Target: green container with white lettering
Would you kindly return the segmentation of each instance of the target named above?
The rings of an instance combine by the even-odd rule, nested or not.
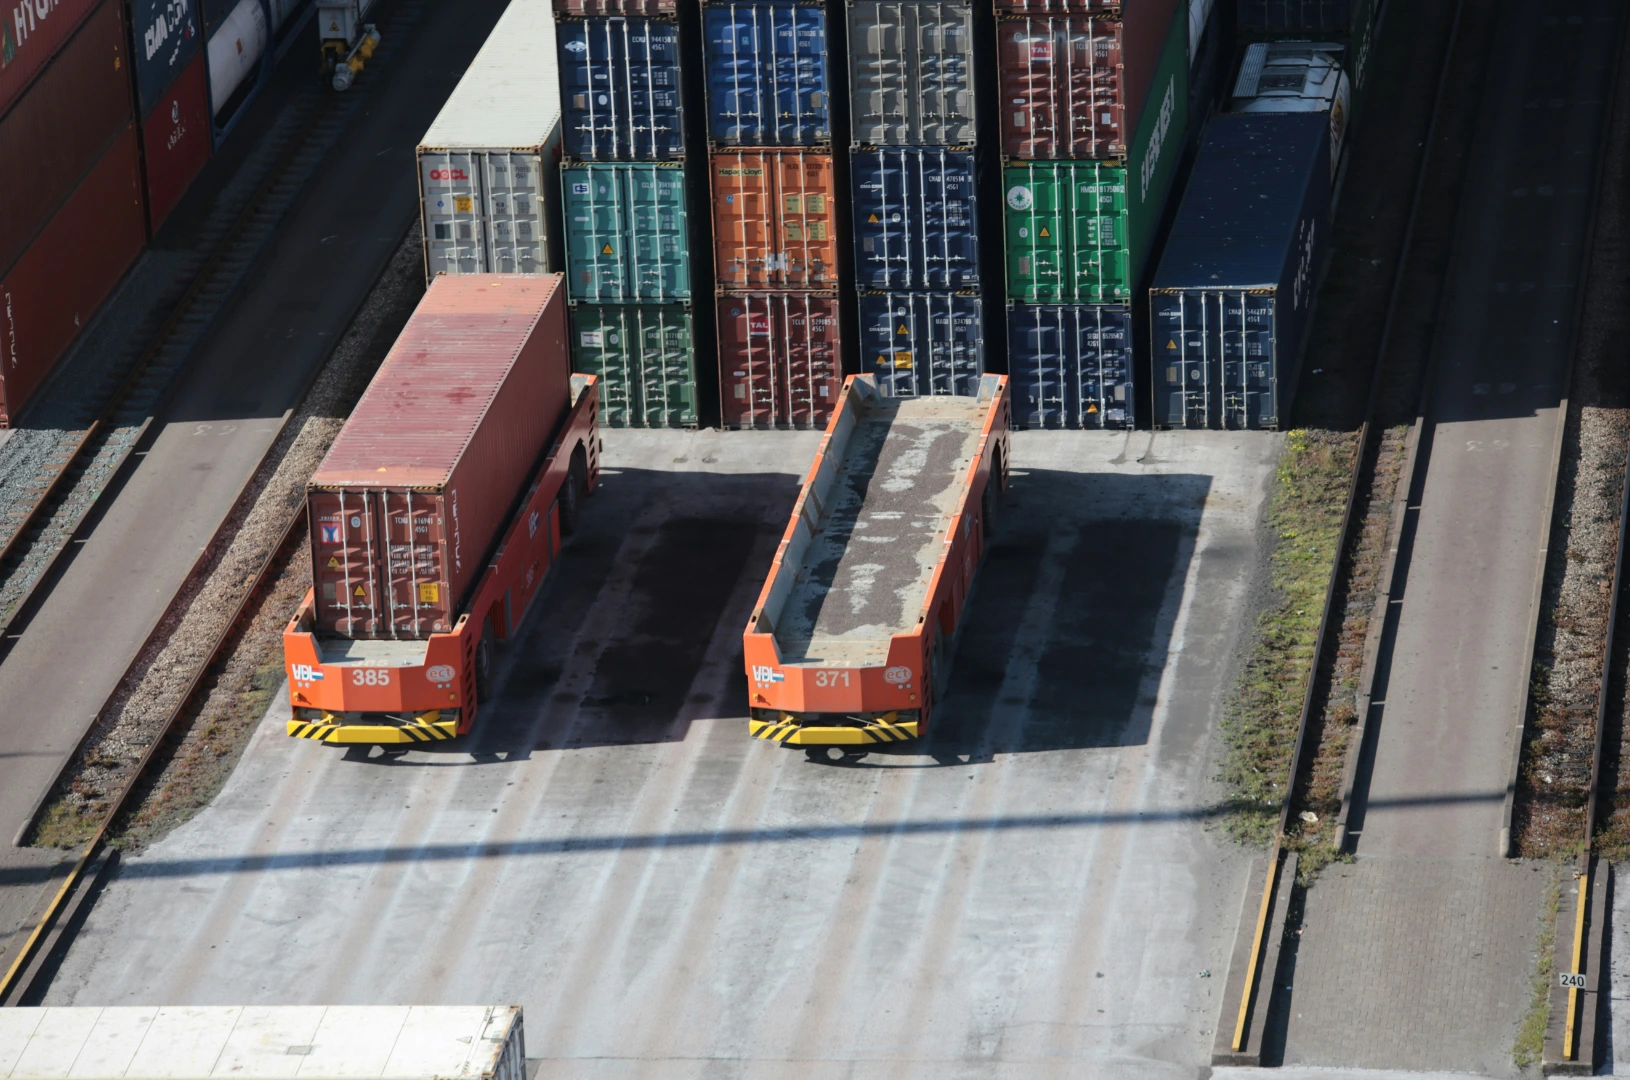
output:
[[[698,426],[697,392],[692,311],[687,304],[576,304],[571,307],[571,348],[573,372],[600,376],[599,421],[607,427],[692,428]]]
[[[1083,161],[1006,161],[1003,180],[1008,299],[1026,302],[1100,303],[1130,301],[1149,258],[1155,233],[1169,197],[1188,126],[1187,20],[1174,18],[1129,155],[1125,160]]]

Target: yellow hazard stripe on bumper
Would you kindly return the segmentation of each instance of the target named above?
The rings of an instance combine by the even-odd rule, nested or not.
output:
[[[456,737],[458,721],[454,718],[449,720],[417,721],[399,725],[380,725],[346,724],[329,721],[315,721],[289,720],[286,730],[289,736],[331,744],[412,744],[450,740]]]
[[[918,738],[920,730],[920,722],[915,720],[903,722],[891,721],[879,718],[857,726],[833,725],[803,725],[792,719],[750,720],[749,726],[752,737],[789,745],[805,746],[856,745],[903,742]]]

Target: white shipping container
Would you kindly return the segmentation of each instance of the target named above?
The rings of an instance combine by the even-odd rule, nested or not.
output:
[[[524,1080],[525,1060],[520,1007],[444,1006],[169,1006],[161,1007],[53,1007],[0,1009],[0,1080],[67,1080],[71,1077],[190,1080],[253,1076],[270,1080],[325,1080],[338,1077],[412,1080]]]
[[[297,4],[299,0],[268,0],[263,7],[262,0],[241,0],[217,26],[212,28],[206,49],[212,103],[215,114],[219,115],[237,89],[256,73],[270,37],[275,36]],[[269,30],[266,22],[269,9],[272,23]]]
[[[561,115],[554,14],[550,0],[513,0],[421,141],[417,152],[427,280],[439,274],[563,272],[564,254],[557,241],[561,226],[558,167],[560,157]]]

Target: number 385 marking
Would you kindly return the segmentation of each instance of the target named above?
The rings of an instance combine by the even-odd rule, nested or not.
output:
[[[385,686],[390,684],[390,674],[389,670],[365,668],[361,668],[353,670],[353,684],[357,686]]]
[[[821,687],[850,686],[850,670],[836,670],[832,671],[820,670],[816,672],[816,686]]]

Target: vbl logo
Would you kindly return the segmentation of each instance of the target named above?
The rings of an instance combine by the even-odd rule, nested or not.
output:
[[[785,675],[769,665],[753,665],[752,672],[754,682],[760,685],[766,685],[785,681]]]
[[[292,668],[293,679],[300,683],[310,683],[316,681],[322,681],[324,677],[322,673],[309,664],[294,664]]]

